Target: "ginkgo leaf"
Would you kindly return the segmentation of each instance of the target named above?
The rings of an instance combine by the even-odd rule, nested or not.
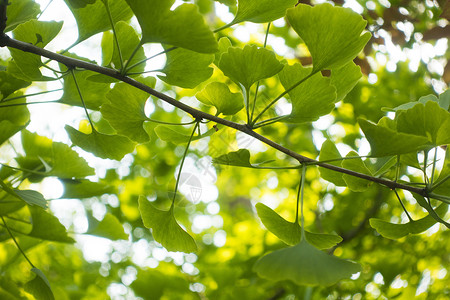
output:
[[[392,155],[404,154],[417,151],[429,143],[428,138],[420,136],[404,133],[400,133],[379,124],[375,124],[369,121],[362,119],[358,119],[358,122],[368,141],[371,147],[371,155],[375,157],[389,156]]]
[[[100,1],[96,1],[92,4],[88,4],[83,7],[75,7],[70,0],[64,0],[70,9],[77,23],[78,33],[78,37],[77,42],[81,42],[98,33],[111,29],[111,24],[104,4]],[[128,21],[132,16],[132,12],[127,4],[124,0],[115,0],[113,1],[109,1],[109,7],[112,19],[116,22],[121,21]]]
[[[36,300],[54,300],[55,298],[53,293],[49,282],[44,273],[40,270],[34,267],[30,270],[37,275],[30,281],[25,284],[24,288],[26,291],[34,296]]]
[[[448,111],[450,107],[450,89],[447,89],[447,90],[440,94],[439,97],[438,104],[439,102],[440,107]]]
[[[47,208],[47,202],[46,200],[41,193],[38,192],[33,190],[14,190],[16,194],[17,195],[28,204],[31,205],[36,205],[42,208]]]
[[[341,156],[337,148],[334,143],[327,139],[322,145],[319,157],[319,161],[326,161],[326,163],[340,167],[342,166]],[[331,182],[337,186],[346,186],[346,182],[342,179],[342,173],[336,171],[330,170],[326,168],[320,167],[319,169],[321,177],[326,180]],[[329,160],[337,160],[335,161],[328,161]]]
[[[442,219],[440,215],[438,215],[437,211],[432,207],[429,201],[428,201],[423,197],[419,195],[415,194],[413,194],[414,199],[415,199],[420,206],[427,210],[427,211],[432,218],[436,221],[444,225],[448,228],[450,229],[450,223],[447,222]],[[445,213],[447,210],[444,211],[444,212]]]
[[[354,59],[364,47],[372,35],[368,32],[361,35],[367,23],[360,15],[349,8],[337,7],[325,3],[312,6],[304,4],[298,4],[295,8],[287,9],[287,19],[293,28],[303,40],[312,56],[313,62],[313,72],[319,71],[325,69],[332,69],[342,67]]]
[[[26,127],[30,119],[30,114],[26,106],[27,105],[16,105],[18,106],[13,106],[6,109],[0,109],[0,145],[11,137],[18,132]],[[16,101],[9,101],[9,103],[20,104],[25,103],[25,99],[19,99]],[[20,93],[14,93],[13,96],[17,95]]]
[[[89,217],[89,226],[88,231],[84,234],[88,234],[106,238],[112,240],[117,240],[121,239],[124,240],[128,240],[128,234],[126,234],[122,225],[120,221],[115,216],[110,213],[106,213],[102,220],[98,222],[94,217]]]
[[[36,18],[40,11],[39,4],[31,0],[16,0],[9,3],[8,2],[6,25],[4,32],[12,31],[15,28],[20,24],[32,19]]]
[[[347,187],[351,190],[355,192],[362,192],[366,190],[374,182],[346,174],[343,174],[343,180],[347,183]],[[353,158],[349,159],[343,160],[342,165],[344,168],[364,174],[371,175],[371,171],[367,168],[365,164],[361,158]],[[360,155],[354,151],[350,151],[346,157],[357,157]]]
[[[226,84],[218,82],[212,82],[206,86],[203,90],[196,94],[196,98],[200,101],[206,105],[211,106],[215,106],[217,110],[217,113],[221,113],[225,115],[233,115],[240,111],[244,106],[244,99],[241,93],[232,93]]]
[[[21,41],[33,44],[38,47],[43,48],[58,34],[62,27],[62,22],[44,22],[36,20],[30,20],[17,26],[13,31],[14,38]],[[18,73],[13,74],[19,78],[26,81],[41,80],[53,80],[55,79],[43,76],[39,69],[43,64],[40,56],[17,49],[13,48],[9,48],[9,50],[16,66],[20,69],[22,76],[18,77]]]
[[[197,52],[204,53],[215,53],[218,49],[217,42],[213,33],[206,24],[196,5],[192,4],[183,4],[177,7],[172,12],[170,9],[175,0],[148,0],[144,1],[138,0],[126,0],[133,11],[142,29],[142,43],[161,43],[184,48]]]
[[[362,76],[360,67],[356,65],[353,61],[351,61],[342,67],[331,70],[331,84],[336,88],[337,96],[335,102],[343,100],[348,93],[352,90]]]
[[[135,147],[135,143],[130,140],[126,137],[117,135],[108,135],[100,133],[96,131],[92,131],[92,133],[88,134],[83,133],[79,131],[68,125],[66,125],[65,128],[73,144],[79,147],[88,152],[90,152],[101,158],[107,158],[111,159],[120,160],[124,157],[124,155],[132,152]]]
[[[238,7],[236,15],[230,26],[244,21],[248,21],[256,23],[265,23],[273,21],[285,16],[287,9],[293,7],[297,2],[297,0],[262,0],[258,1],[248,0],[238,0]]]
[[[111,185],[107,185],[101,182],[92,182],[88,180],[84,179],[79,179],[75,180],[71,179],[64,179],[60,181],[62,182],[64,188],[64,192],[60,198],[87,198],[95,196],[99,196],[105,194],[111,194],[117,192],[115,187]]]
[[[47,212],[43,209],[38,207],[29,207],[32,219],[32,224],[33,226],[31,232],[27,235],[37,238],[45,240],[67,243],[75,243],[75,240],[68,236],[66,228],[61,224],[58,218]]]
[[[246,45],[243,49],[235,47],[229,47],[227,52],[222,54],[219,64],[219,67],[225,75],[234,81],[243,85],[247,91],[249,87],[259,80],[271,77],[277,74],[283,69],[283,65],[276,59],[274,52],[264,48],[260,48],[255,45]]]
[[[370,226],[376,230],[381,235],[386,238],[393,239],[397,239],[401,238],[410,234],[418,234],[426,230],[436,223],[436,221],[431,215],[427,215],[427,216],[418,220],[413,221],[403,224],[398,224],[390,223],[380,219],[372,218],[369,220]],[[444,215],[448,208],[447,204],[443,203],[436,209],[436,213],[440,215]]]
[[[446,110],[440,107],[438,103],[434,101],[428,101],[424,104],[420,103],[407,110],[403,110],[399,112],[398,116],[396,116],[397,124],[397,131],[403,133],[426,137],[433,145],[437,146],[450,143],[450,113]]]
[[[290,222],[286,220],[269,207],[259,202],[256,206],[258,215],[266,228],[280,239],[287,244],[292,246],[298,244],[301,240],[301,226],[296,222]],[[336,245],[343,240],[341,237],[337,235],[314,233],[305,230],[305,237],[313,246],[319,249],[328,249]]]
[[[250,154],[249,150],[245,149],[240,149],[237,151],[230,152],[226,154],[225,154],[213,159],[213,163],[217,164],[242,167],[255,168],[263,164],[270,162],[271,161],[267,161],[258,163],[253,163],[255,164],[250,163]]]
[[[260,258],[255,264],[253,269],[259,276],[272,281],[290,280],[298,285],[306,285],[313,286],[317,285],[330,286],[343,279],[348,278],[353,274],[361,271],[361,267],[356,263],[338,258],[324,253],[308,243],[306,239],[302,239],[300,243],[294,246],[275,251]]]
[[[331,83],[330,78],[323,77],[319,72],[293,89],[288,93],[292,103],[292,111],[288,118],[283,119],[284,122],[299,123],[316,121],[321,116],[325,115],[331,112],[335,105],[334,103],[336,99],[336,88]],[[279,77],[282,84],[285,89],[289,89],[311,73],[312,69],[303,67],[297,63],[293,65],[286,65],[283,70],[279,73]]]
[[[126,136],[132,140],[141,143],[149,142],[149,137],[143,126],[144,123],[148,118],[145,113],[145,104],[149,96],[149,94],[125,83],[117,83],[114,87],[106,96],[109,101],[102,105],[101,110],[102,115],[117,132],[119,134]],[[153,88],[157,80],[152,77],[148,77],[140,81]]]
[[[196,52],[180,48],[166,53],[167,59],[166,64],[161,72],[165,73],[166,76],[158,75],[158,78],[171,85],[174,85],[185,88],[194,88],[198,85],[212,76],[214,69],[208,66],[214,61],[214,54],[205,54]]]
[[[219,51],[214,54],[215,55],[214,64],[217,66],[219,66],[219,64],[222,54],[227,52],[228,50],[228,48],[232,47],[232,44],[229,38],[225,37],[221,37],[218,42],[218,47]]]
[[[154,128],[154,130],[157,136],[162,140],[167,142],[171,142],[175,144],[180,144],[189,142],[191,137],[191,133],[185,129],[179,129],[180,126],[169,126],[159,125]],[[200,135],[194,135],[191,140],[194,141],[206,137],[210,136],[216,132],[214,128],[211,129]]]
[[[167,211],[163,211],[156,208],[144,197],[140,195],[139,200],[139,209],[145,227],[152,229],[153,238],[169,251],[179,251],[187,253],[197,251],[197,246],[194,239],[178,224],[174,216],[173,210],[173,206]]]

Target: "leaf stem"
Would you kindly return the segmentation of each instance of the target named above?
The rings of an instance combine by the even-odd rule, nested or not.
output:
[[[298,198],[300,193],[301,213],[301,239],[302,241],[306,239],[305,235],[304,222],[304,188],[306,171],[307,165],[304,165],[302,169],[301,181],[299,185],[299,191],[297,197]],[[296,222],[298,221],[298,212],[297,213]],[[297,207],[298,205],[298,199],[297,200]],[[298,206],[297,209],[298,210]]]
[[[51,100],[49,101],[43,101],[29,102],[9,104],[4,105],[0,105],[0,108],[10,107],[26,105],[37,104],[54,103],[60,103],[59,100]]]
[[[172,201],[171,208],[172,209],[174,205],[178,189],[179,182],[181,174],[185,159],[187,155],[189,148],[190,144],[199,124],[199,122],[197,121],[193,129],[188,142],[185,149],[180,165],[176,181],[174,193]]]
[[[284,116],[279,116],[264,120],[255,124],[252,128],[254,128],[254,129],[269,125],[280,121],[280,120],[284,119],[289,116],[287,115],[282,115]]]
[[[141,64],[160,55],[167,53],[174,50],[178,48],[179,47],[170,47],[172,48],[165,49],[165,50],[158,53],[145,59],[138,62],[134,64],[127,68],[127,74],[130,75],[128,72],[128,71]],[[133,74],[132,72],[131,74]]]
[[[435,168],[436,170],[437,153],[438,147],[435,147],[435,151],[434,154],[432,170],[430,182],[430,188],[433,184],[434,180]]]
[[[180,123],[174,123],[162,121],[148,118],[145,120],[147,121],[159,124],[170,125],[175,125],[173,126],[182,125],[188,125],[193,124],[197,122],[196,120],[190,122]]]
[[[433,186],[429,189],[430,193],[432,191],[442,184],[449,179],[450,179],[450,174],[446,176],[441,180],[440,180]]]
[[[57,89],[48,91],[44,91],[30,94],[24,95],[8,98],[7,98],[0,100],[0,104],[2,102],[6,102],[10,101],[24,98],[34,96],[50,93],[63,90],[63,88],[61,88]]]
[[[35,267],[31,261],[29,259],[18,243],[11,231],[9,227],[5,221],[3,216],[0,216],[0,217],[2,220],[4,226],[7,230],[13,241],[21,253],[28,262],[32,268],[36,268]]]
[[[108,18],[110,22],[112,29],[116,46],[118,50],[119,60],[120,58],[121,68],[119,69],[123,70],[124,68],[124,63],[122,54],[118,38],[115,28],[115,26],[114,22],[112,18],[111,12],[109,6],[109,1],[107,0],[103,1],[102,1],[104,5],[107,12]]]
[[[90,124],[93,132],[96,132],[96,130],[92,121],[87,110],[82,94],[79,86],[75,75],[73,69],[70,69],[70,71],[72,75],[74,81],[81,101],[87,117]]]
[[[141,48],[143,44],[142,39],[137,45],[133,51],[129,58],[125,63],[125,64],[122,69],[120,73],[121,75],[125,76],[125,75],[131,68],[132,67],[128,68],[128,66],[131,61],[136,54],[139,49]]]
[[[397,191],[396,190],[395,188],[394,190],[393,190],[397,198],[401,205],[409,220],[412,222],[414,221],[408,212],[401,199]]]
[[[285,95],[298,86],[307,80],[311,77],[316,73],[319,71],[314,71],[316,72],[312,72],[308,75],[294,84],[294,85],[287,89],[278,96],[263,109],[253,121],[254,124],[266,111],[278,101]]]

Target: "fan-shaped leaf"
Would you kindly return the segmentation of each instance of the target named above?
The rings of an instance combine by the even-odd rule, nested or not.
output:
[[[205,87],[202,91],[196,94],[196,98],[200,101],[206,105],[211,106],[215,106],[217,110],[217,113],[221,113],[225,115],[233,115],[240,111],[244,106],[244,101],[243,97],[241,93],[232,93],[226,84],[218,82],[212,82]]]
[[[32,280],[26,283],[24,287],[26,291],[33,295],[36,299],[37,300],[54,300],[55,298],[50,286],[50,284],[44,273],[40,270],[36,268],[32,268],[31,271],[35,273],[37,275]]]
[[[120,240],[118,239],[128,240],[128,234],[126,234],[122,225],[118,219],[114,215],[107,213],[100,222],[92,217],[89,218],[89,227],[86,233],[87,234],[93,235],[106,238],[113,240]]]

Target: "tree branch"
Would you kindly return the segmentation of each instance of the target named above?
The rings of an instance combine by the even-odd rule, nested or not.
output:
[[[162,100],[184,111],[189,114],[194,118],[200,120],[205,119],[237,130],[247,134],[291,157],[295,159],[301,163],[312,164],[335,171],[371,181],[385,186],[391,189],[400,189],[407,190],[425,197],[429,197],[428,189],[415,187],[389,180],[372,176],[315,160],[299,154],[253,131],[247,124],[239,124],[201,111],[187,105],[171,97],[157,91],[129,77],[123,75],[118,71],[91,63],[52,52],[25,42],[19,41],[11,38],[4,34],[0,36],[0,47],[6,46],[45,57],[63,64],[70,68],[80,68],[96,72],[119,80],[125,82]],[[4,6],[5,0],[0,0],[4,2],[0,5],[2,14]]]

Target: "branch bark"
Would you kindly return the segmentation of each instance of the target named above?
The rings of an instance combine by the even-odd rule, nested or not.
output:
[[[430,197],[427,189],[415,187],[389,180],[368,175],[318,161],[308,157],[299,154],[255,132],[249,125],[236,123],[201,111],[187,105],[171,97],[157,91],[127,76],[122,75],[119,71],[104,67],[49,51],[31,44],[16,40],[4,34],[0,35],[0,47],[9,47],[21,50],[25,52],[31,53],[57,61],[65,65],[69,68],[80,68],[96,72],[119,80],[127,83],[186,112],[196,119],[200,120],[205,119],[237,130],[247,134],[281,152],[295,159],[302,164],[314,164],[321,167],[367,180],[383,185],[391,189],[400,189],[407,190],[425,197]],[[4,2],[0,6],[0,13],[3,13]]]

